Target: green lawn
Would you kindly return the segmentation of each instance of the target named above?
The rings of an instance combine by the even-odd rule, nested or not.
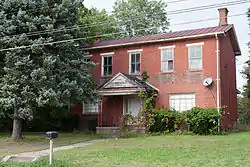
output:
[[[45,134],[43,133],[24,133],[24,139],[18,142],[15,142],[10,139],[10,134],[4,133],[0,133],[0,157],[4,156],[5,155],[13,154],[23,152],[27,152],[32,151],[41,150],[49,148],[49,140],[45,138]],[[99,138],[98,136],[94,134],[78,133],[59,133],[58,137],[55,141],[55,147],[67,145],[81,142],[88,141],[94,139]]]
[[[235,133],[227,135],[217,136],[199,136],[177,135],[160,136],[142,137],[127,139],[110,140],[105,142],[96,143],[96,144],[81,148],[73,149],[55,153],[55,166],[58,167],[90,166],[97,167],[109,167],[113,166],[126,167],[138,166],[139,167],[147,166],[158,167],[162,166],[177,167],[218,167],[216,166],[225,167],[243,167],[250,166],[250,132],[245,132],[243,133]],[[3,166],[20,166],[31,167],[46,166],[48,163],[48,156],[35,163],[27,164],[3,164]]]

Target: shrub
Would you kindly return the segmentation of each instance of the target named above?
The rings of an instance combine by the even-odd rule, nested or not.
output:
[[[213,134],[217,134],[218,124],[218,119],[220,115],[215,108],[198,108],[196,107],[188,111],[182,113],[175,111],[167,109],[162,108],[160,109],[154,109],[150,114],[148,125],[147,125],[150,133],[166,133],[178,131],[184,132],[182,131],[190,130],[188,131],[195,134],[206,135]]]
[[[151,115],[149,127],[149,131],[152,133],[154,133],[161,132],[159,133],[173,132],[177,130],[181,130],[182,131],[186,129],[186,127],[185,118],[183,114],[175,111],[162,108],[161,109],[157,109],[153,110]]]
[[[211,134],[215,134],[217,133],[218,125],[218,120],[220,116],[220,115],[215,108],[199,108],[195,107],[190,110],[183,113],[185,115],[187,123],[189,127],[189,130],[196,134],[201,134],[206,135]]]

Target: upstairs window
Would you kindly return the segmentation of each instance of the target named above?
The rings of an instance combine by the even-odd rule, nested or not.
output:
[[[110,53],[106,54],[101,54],[102,56],[102,76],[112,76],[112,71],[113,57],[113,53]]]
[[[132,51],[128,51],[130,54],[130,59],[129,57],[130,62],[129,73],[132,74],[140,74],[140,67],[141,51],[143,50],[136,50]]]
[[[160,47],[161,51],[161,72],[172,72],[174,69],[174,47],[176,46],[169,46],[165,47]]]
[[[187,45],[188,49],[189,66],[189,70],[201,70],[202,68],[202,45],[205,43],[199,43],[195,44],[189,44]]]

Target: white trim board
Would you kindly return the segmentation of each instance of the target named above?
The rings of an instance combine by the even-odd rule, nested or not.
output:
[[[109,55],[114,55],[114,52],[108,52],[107,53],[103,53],[99,54],[102,56]]]
[[[174,45],[170,46],[162,46],[157,48],[161,50],[164,49],[171,49],[177,47]]]
[[[129,50],[126,52],[130,53],[137,52],[142,52],[144,50],[142,49],[139,49],[135,50]]]

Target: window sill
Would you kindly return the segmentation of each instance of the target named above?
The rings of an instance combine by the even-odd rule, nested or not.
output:
[[[188,72],[202,72],[204,70],[202,69],[189,69]]]
[[[136,73],[129,73],[129,75],[136,76],[140,76],[142,74],[138,73],[134,74]]]
[[[106,76],[100,76],[103,78],[111,78],[112,76],[113,75],[110,75]]]

